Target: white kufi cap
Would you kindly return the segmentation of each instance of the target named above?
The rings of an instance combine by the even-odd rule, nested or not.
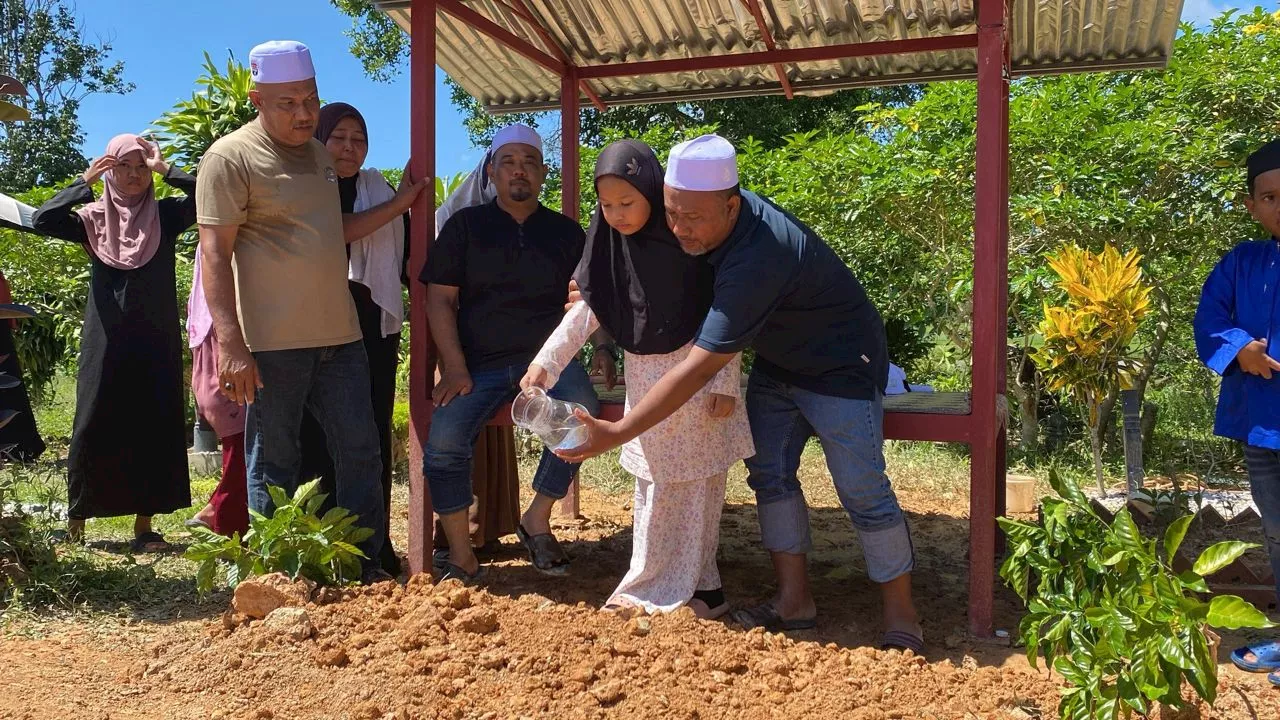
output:
[[[531,146],[537,149],[540,155],[544,154],[541,136],[532,128],[523,124],[516,123],[501,128],[495,135],[491,146],[491,152],[494,156],[504,146],[510,144],[523,144]]]
[[[731,189],[739,184],[735,150],[731,143],[717,135],[709,134],[678,144],[671,149],[666,169],[665,184],[673,189],[695,191],[719,191]]]
[[[315,78],[315,72],[310,52],[306,45],[295,41],[269,41],[255,47],[250,51],[249,61],[252,80],[256,83],[267,84],[274,84],[304,81]]]

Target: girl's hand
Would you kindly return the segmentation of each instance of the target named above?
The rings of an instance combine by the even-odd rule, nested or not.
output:
[[[736,405],[736,397],[713,393],[708,396],[707,405],[707,410],[709,415],[714,418],[721,419],[729,417],[732,413]]]
[[[139,137],[137,141],[143,155],[144,161],[149,169],[153,172],[162,175],[167,174],[169,167],[168,163],[164,160],[158,145]]]
[[[82,178],[86,184],[91,186],[97,182],[106,172],[114,168],[119,163],[116,157],[105,155],[94,160],[86,171],[82,174]]]
[[[550,389],[550,374],[546,369],[539,365],[535,364],[530,364],[526,373],[520,381],[518,386],[523,390],[527,390],[532,387],[536,387],[546,390]]]

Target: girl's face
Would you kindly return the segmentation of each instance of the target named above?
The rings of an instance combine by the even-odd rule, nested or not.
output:
[[[334,158],[336,171],[341,178],[349,178],[359,173],[367,157],[369,147],[367,137],[359,122],[352,115],[341,119],[328,138],[326,146]]]
[[[635,234],[645,226],[649,219],[651,208],[650,204],[643,194],[632,185],[620,177],[613,175],[605,175],[597,180],[596,186],[600,204],[605,221],[614,229],[625,235]]]
[[[116,166],[111,170],[113,183],[122,194],[127,196],[136,195],[146,191],[152,181],[152,172],[147,166],[141,151],[137,150],[126,153],[118,158]]]

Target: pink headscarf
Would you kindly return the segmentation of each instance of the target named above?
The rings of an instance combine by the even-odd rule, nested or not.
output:
[[[100,199],[77,210],[88,238],[88,248],[101,262],[118,269],[135,269],[148,263],[157,251],[161,238],[161,228],[158,203],[155,197],[153,179],[145,191],[135,195],[124,195],[114,186],[114,169],[104,173],[105,189]],[[118,159],[131,152],[141,151],[136,134],[123,134],[115,137],[108,144],[106,154]]]

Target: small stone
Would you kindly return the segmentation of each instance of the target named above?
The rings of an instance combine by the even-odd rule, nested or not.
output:
[[[590,690],[590,694],[603,706],[614,705],[625,697],[622,683],[616,681],[612,681],[600,685]]]
[[[448,598],[448,604],[452,609],[460,611],[471,607],[473,603],[472,595],[469,588],[464,587],[451,592]]]
[[[963,657],[961,666],[966,670],[973,671],[978,669],[979,665],[976,659],[971,656],[966,654]]]
[[[314,633],[314,627],[306,610],[298,607],[280,607],[270,613],[263,622],[263,627],[279,634],[285,635],[296,641],[304,641]]]
[[[642,637],[647,636],[650,632],[652,627],[650,618],[646,616],[639,616],[628,621],[626,625],[626,629],[631,636]]]
[[[273,573],[241,582],[235,589],[233,597],[233,608],[237,612],[254,619],[263,619],[278,607],[301,607],[308,603],[315,588],[315,582],[303,579],[294,582],[282,573]]]
[[[472,607],[458,613],[455,624],[458,629],[467,632],[483,635],[490,634],[498,629],[498,614],[490,607]]]

